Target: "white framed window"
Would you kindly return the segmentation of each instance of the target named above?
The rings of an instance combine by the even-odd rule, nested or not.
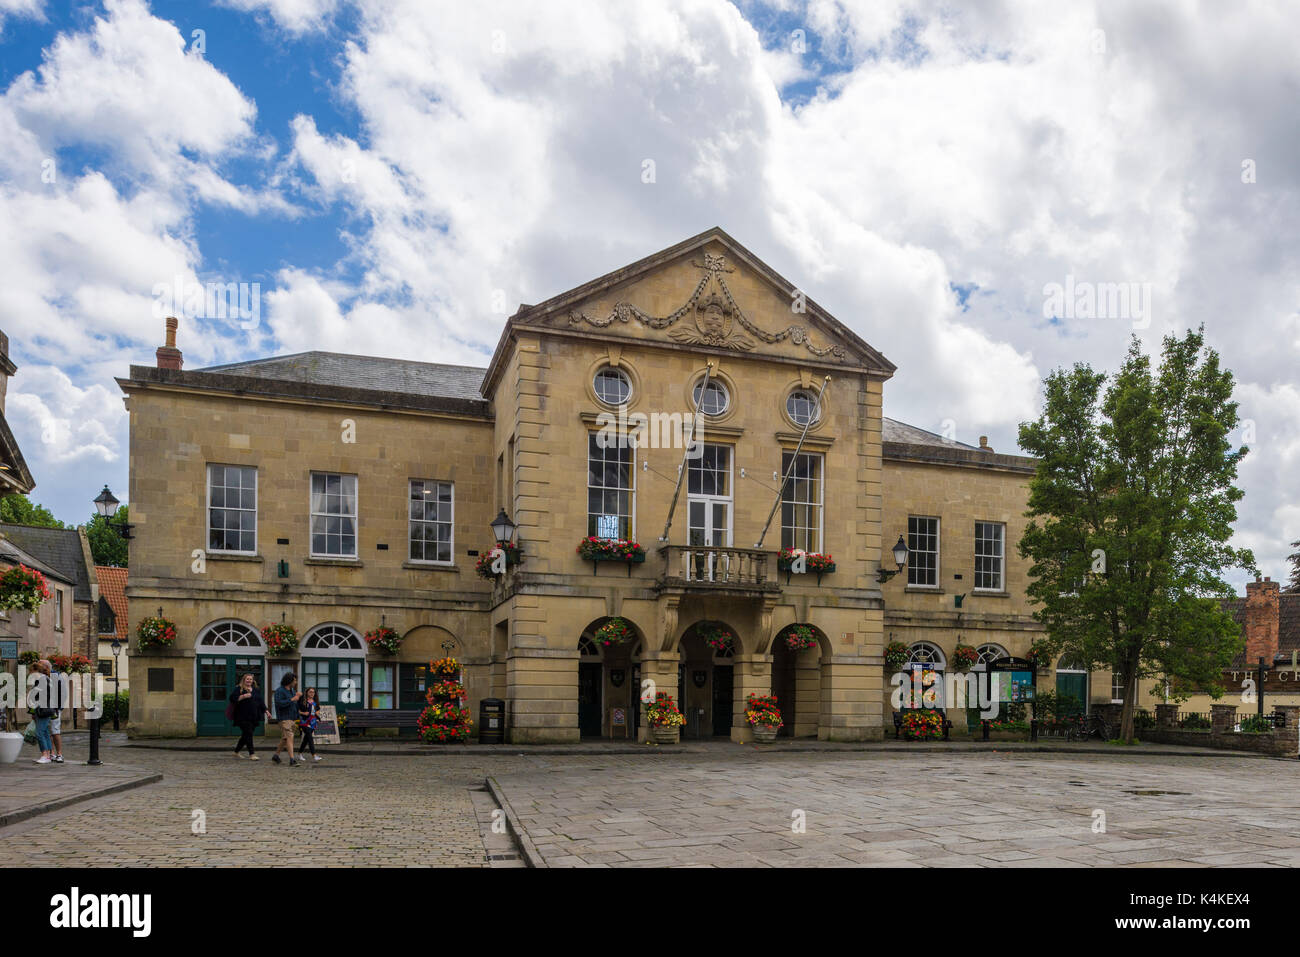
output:
[[[357,558],[357,477],[353,475],[312,472],[310,501],[311,553],[312,557],[343,558]]]
[[[975,525],[975,548],[974,591],[1004,591],[1004,574],[1005,556],[1004,549],[1005,527],[1004,523],[977,521]]]
[[[409,484],[409,561],[451,564],[453,554],[454,506],[454,491],[452,483],[426,480],[411,480]]]
[[[782,452],[782,476],[789,473],[790,477],[782,491],[782,547],[817,552],[823,552],[823,455],[815,453],[800,453],[797,457],[791,452]]]
[[[589,433],[588,478],[588,535],[603,539],[633,539],[634,532],[635,481],[633,463],[633,449],[630,442],[619,441],[613,442],[602,441],[598,433]]]
[[[940,519],[936,517],[916,516],[909,516],[908,520],[907,543],[908,547],[907,582],[908,586],[927,587],[938,587],[940,530]]]
[[[54,630],[59,631],[64,631],[64,593],[62,589],[56,589],[54,594],[55,602],[55,615]]]
[[[1112,672],[1111,683],[1111,699],[1112,703],[1123,703],[1124,697],[1124,689],[1122,679],[1118,673]]]
[[[257,468],[208,464],[208,551],[224,553],[257,554]]]
[[[995,643],[987,643],[977,646],[976,650],[979,657],[978,665],[977,667],[986,665],[991,662],[1009,657],[1009,655],[1005,648]]]
[[[201,633],[195,645],[196,649],[210,652],[227,653],[226,649],[251,649],[260,654],[265,652],[266,647],[258,631],[248,623],[236,620],[224,620],[209,624]]]
[[[611,406],[616,406],[624,404],[631,398],[632,390],[631,382],[627,374],[620,370],[608,366],[600,369],[596,374],[593,380],[593,390],[598,400],[604,404]]]
[[[793,391],[787,396],[786,405],[786,411],[792,421],[797,425],[801,427],[811,422],[815,424],[820,417],[816,394],[808,390],[798,389]]]
[[[706,389],[703,380],[695,384],[692,395],[693,399],[702,414],[710,416],[718,416],[726,412],[729,407],[729,394],[725,384],[715,379],[710,379]]]

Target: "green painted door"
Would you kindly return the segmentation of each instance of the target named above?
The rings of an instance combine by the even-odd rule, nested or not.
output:
[[[334,705],[339,714],[363,705],[363,675],[364,661],[360,659],[320,658],[304,658],[302,662],[302,674],[299,688],[304,692],[311,687],[316,687],[319,703],[326,705]]]
[[[237,656],[203,655],[196,659],[197,714],[196,718],[197,734],[201,736],[226,736],[238,733],[226,713],[229,697],[245,673],[253,673],[258,692],[265,699],[265,668],[263,659]]]
[[[398,710],[423,710],[427,705],[428,666],[403,662],[399,664],[398,679]],[[413,736],[418,733],[415,726],[400,729],[399,735],[406,737]]]
[[[1056,689],[1058,700],[1067,697],[1074,698],[1077,704],[1074,710],[1078,713],[1086,712],[1088,700],[1088,675],[1084,673],[1063,672],[1057,671],[1056,676]]]

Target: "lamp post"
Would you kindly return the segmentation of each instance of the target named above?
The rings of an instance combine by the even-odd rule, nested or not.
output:
[[[126,522],[113,522],[109,519],[117,514],[120,503],[105,483],[100,494],[92,500],[98,515],[103,518],[106,526],[114,529],[125,542],[130,540],[132,526]],[[90,738],[87,765],[96,766],[103,764],[99,756],[100,728],[101,718],[89,718]],[[115,679],[115,702],[114,729],[119,730],[119,720],[117,716],[116,697],[118,687],[117,678],[117,657],[120,652],[120,643],[115,640],[113,644]]]
[[[114,694],[115,700],[113,722],[114,731],[120,730],[119,720],[120,708],[120,681],[119,658],[121,650],[121,642],[115,638],[111,644],[111,648],[114,661]]]
[[[909,550],[901,534],[898,541],[891,550],[897,566],[896,570],[892,571],[882,568],[878,569],[878,581],[883,584],[902,571],[906,564]]]

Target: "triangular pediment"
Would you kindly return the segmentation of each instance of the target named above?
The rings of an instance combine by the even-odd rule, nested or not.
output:
[[[895,371],[892,363],[822,308],[724,232],[716,228],[536,305],[524,307],[511,319],[513,325],[541,327],[593,336],[659,342],[665,345],[857,368],[886,378]]]

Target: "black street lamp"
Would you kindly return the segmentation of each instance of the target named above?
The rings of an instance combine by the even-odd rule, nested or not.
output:
[[[119,720],[120,708],[120,682],[119,657],[122,647],[120,641],[115,638],[112,642],[111,646],[114,662],[114,692],[115,700],[113,722],[114,731],[120,730]]]
[[[901,534],[898,541],[891,551],[897,566],[897,570],[891,571],[882,568],[878,569],[878,581],[883,584],[902,571],[906,564],[909,550]]]
[[[497,543],[506,543],[512,540],[517,527],[502,508],[497,516],[490,524]]]
[[[105,519],[105,524],[115,529],[124,540],[130,541],[132,525],[125,522],[111,522],[111,518],[116,515],[120,502],[113,494],[106,484],[100,494],[92,501],[99,516]]]

